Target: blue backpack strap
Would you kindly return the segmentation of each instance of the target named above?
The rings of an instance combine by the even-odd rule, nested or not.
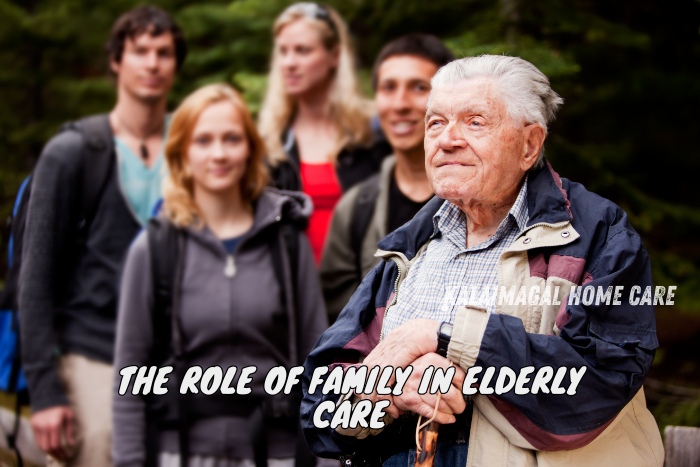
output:
[[[25,220],[31,189],[31,175],[28,175],[20,186],[14,203],[10,225],[10,235],[8,243],[8,270],[3,290],[0,299],[0,309],[17,311],[17,295],[21,257],[22,240],[25,226]]]
[[[28,198],[30,182],[32,177],[31,174],[26,177],[20,186],[16,196],[12,212],[12,223],[16,219],[23,203],[28,202],[24,198],[26,192]],[[14,255],[14,232],[11,232],[8,244],[8,268],[12,267]]]
[[[32,177],[30,173],[24,180],[20,186],[15,201],[13,208],[12,215],[16,216],[19,209],[22,197],[25,191],[29,185]]]
[[[156,202],[151,212],[151,218],[153,218],[158,217],[162,210],[163,210],[164,200],[161,196]]]
[[[15,293],[17,286],[18,267],[13,270],[13,263],[15,256],[15,235],[20,235],[20,247],[24,226],[24,216],[30,192],[31,174],[24,179],[17,193],[12,212],[11,232],[8,244],[8,276],[3,293],[2,301],[3,309],[9,313],[2,318],[3,327],[2,332],[4,334],[3,343],[5,350],[14,349],[4,356],[3,364],[10,363],[6,384],[4,388],[7,392],[15,394],[14,420],[13,427],[6,435],[8,447],[15,452],[16,459],[18,467],[23,467],[23,459],[17,445],[21,412],[21,406],[28,404],[28,394],[26,390],[26,382],[20,368],[21,364],[18,351],[19,345],[19,336],[17,330],[17,319]]]

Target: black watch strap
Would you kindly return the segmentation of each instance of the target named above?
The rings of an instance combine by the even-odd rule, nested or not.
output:
[[[442,356],[446,358],[449,344],[452,336],[453,326],[450,322],[443,322],[438,326],[437,338],[438,342],[437,347],[437,353]]]

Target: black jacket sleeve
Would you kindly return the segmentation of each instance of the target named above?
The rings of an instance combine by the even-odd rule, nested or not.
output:
[[[67,399],[57,373],[57,359],[60,355],[59,342],[56,331],[55,312],[57,298],[62,291],[58,278],[66,275],[70,266],[65,260],[74,234],[77,200],[81,184],[81,161],[84,142],[81,134],[74,131],[66,131],[53,138],[45,147],[34,172],[23,241],[23,256],[20,275],[19,308],[22,363],[30,391],[32,410],[37,411],[53,406],[67,404]]]

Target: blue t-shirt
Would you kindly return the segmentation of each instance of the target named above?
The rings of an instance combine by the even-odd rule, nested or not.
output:
[[[162,196],[162,186],[167,174],[167,169],[165,164],[162,148],[152,167],[147,167],[140,156],[136,154],[120,138],[114,137],[118,164],[119,182],[123,193],[136,218],[144,225],[152,215],[154,208]],[[170,119],[166,117],[163,136],[163,148],[167,137]]]

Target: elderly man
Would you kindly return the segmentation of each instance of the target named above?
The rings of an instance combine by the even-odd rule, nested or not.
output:
[[[417,414],[441,423],[435,465],[662,466],[664,453],[658,429],[645,404],[642,386],[657,346],[653,306],[630,304],[630,288],[651,285],[650,259],[620,207],[559,176],[542,157],[547,128],[562,102],[539,69],[521,59],[502,55],[460,59],[441,68],[434,78],[425,121],[426,170],[436,195],[411,221],[381,241],[377,255],[385,260],[368,274],[335,323],[320,340],[306,362],[302,422],[309,445],[319,456],[345,457],[350,465],[413,465]],[[360,362],[369,368],[413,367],[406,382],[398,371],[386,386],[394,390],[358,390],[344,395],[309,387],[326,366],[347,368]],[[367,399],[384,408],[383,424],[347,426],[326,423],[333,415],[324,401],[343,403],[347,399],[358,407]],[[438,392],[417,390],[426,369],[456,367],[452,384]],[[594,301],[585,287],[604,295]]]

